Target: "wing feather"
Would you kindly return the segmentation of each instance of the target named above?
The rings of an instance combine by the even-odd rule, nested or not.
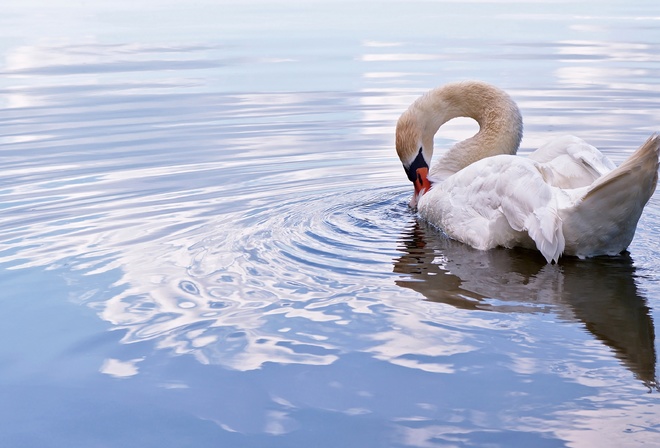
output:
[[[539,162],[539,167],[546,181],[551,185],[565,189],[579,188],[590,185],[597,179],[605,175],[616,168],[613,162],[596,148],[578,137],[568,135],[556,138],[545,144],[528,156],[532,160]]]
[[[562,231],[561,219],[557,211],[556,188],[547,184],[535,161],[524,158],[507,155],[486,158],[474,163],[449,178],[423,196],[419,204],[419,212],[424,218],[440,227],[451,237],[480,249],[488,249],[499,246],[510,247],[535,245],[548,262],[557,261],[564,248],[565,243]]]

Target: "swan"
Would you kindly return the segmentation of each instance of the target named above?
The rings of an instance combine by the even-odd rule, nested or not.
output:
[[[549,142],[527,157],[516,156],[522,136],[522,117],[516,104],[508,94],[495,86],[479,81],[465,81],[445,85],[429,91],[412,103],[400,117],[396,126],[396,150],[409,179],[414,185],[414,193],[410,205],[425,220],[444,231],[449,237],[481,250],[503,247],[523,247],[539,250],[548,263],[557,262],[561,255],[570,255],[582,258],[604,255],[615,255],[624,251],[632,241],[641,212],[655,190],[658,177],[658,156],[660,137],[655,133],[618,168],[600,151],[577,137],[563,136]],[[479,123],[479,130],[474,136],[456,144],[431,167],[434,135],[443,124],[455,117],[471,117]]]

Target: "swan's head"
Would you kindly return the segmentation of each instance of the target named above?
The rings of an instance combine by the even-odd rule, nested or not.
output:
[[[399,118],[396,128],[396,147],[397,153],[402,163],[407,176],[411,182],[413,182],[415,192],[410,204],[411,208],[416,208],[417,202],[422,195],[431,188],[431,184],[428,178],[429,164],[432,152],[432,148],[425,147],[422,141],[422,137],[417,120],[415,120],[412,111],[408,110]]]

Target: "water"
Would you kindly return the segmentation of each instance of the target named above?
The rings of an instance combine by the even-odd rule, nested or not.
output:
[[[653,2],[483,2],[234,2],[116,1],[111,4],[31,1],[4,6],[1,23],[0,134],[3,168],[0,174],[0,315],[0,437],[5,447],[198,447],[571,446],[660,446],[655,323],[659,321],[660,198],[652,197],[628,252],[618,257],[546,265],[537,253],[519,250],[476,251],[449,240],[417,219],[406,206],[412,190],[393,149],[394,124],[400,113],[426,89],[458,79],[482,79],[506,89],[520,105],[526,125],[521,154],[562,133],[576,134],[599,147],[618,164],[660,124],[660,8]],[[435,140],[439,149],[470,135],[476,125],[466,120],[447,125]]]

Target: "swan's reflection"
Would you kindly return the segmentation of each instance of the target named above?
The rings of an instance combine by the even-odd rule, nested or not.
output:
[[[648,387],[657,388],[654,326],[646,300],[637,289],[635,282],[635,268],[628,253],[619,256],[582,260],[566,257],[557,265],[548,265],[538,253],[532,251],[499,249],[487,251],[479,251],[451,240],[423,223],[416,223],[402,236],[401,245],[402,255],[394,260],[394,272],[407,274],[396,283],[400,286],[412,289],[424,295],[428,300],[446,303],[459,308],[509,312],[538,312],[549,308],[565,319],[582,322],[590,333],[610,347],[627,368]]]

